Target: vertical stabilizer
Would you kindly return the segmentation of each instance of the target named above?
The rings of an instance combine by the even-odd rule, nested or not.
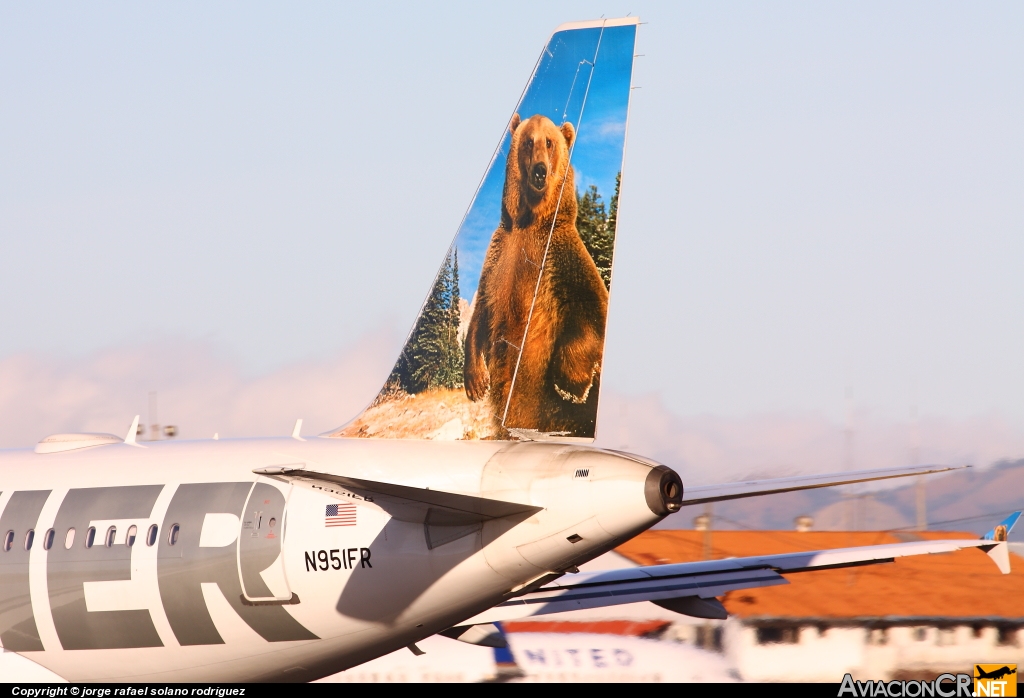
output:
[[[597,414],[637,18],[571,23],[559,27],[546,45],[391,374],[370,407],[331,437],[442,439],[594,439]]]

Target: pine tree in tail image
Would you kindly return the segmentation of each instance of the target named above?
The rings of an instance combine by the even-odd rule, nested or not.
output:
[[[621,170],[615,176],[614,192],[610,201],[607,220],[607,229],[609,237],[609,254],[608,258],[609,274],[609,282],[610,280],[610,269],[612,261],[612,254],[617,228],[617,220],[619,201],[621,178]]]
[[[596,265],[606,289],[610,289],[611,270],[612,266],[619,187],[621,173],[618,173],[615,182],[615,191],[607,211],[603,200],[596,185],[590,185],[584,193],[577,196],[578,201],[577,228],[587,250]]]
[[[365,413],[343,429],[345,436],[378,436],[393,438],[414,435],[443,440],[485,438],[491,435],[488,426],[491,418],[482,405],[475,405],[466,398],[463,388],[464,353],[460,328],[466,308],[460,293],[458,250],[453,248],[446,257],[412,331],[383,389]]]
[[[404,360],[391,375],[399,381],[399,385],[406,393],[413,394],[436,388],[458,388],[462,387],[463,351],[458,338],[460,318],[459,310],[458,263],[457,251],[452,251],[445,260],[403,355]]]

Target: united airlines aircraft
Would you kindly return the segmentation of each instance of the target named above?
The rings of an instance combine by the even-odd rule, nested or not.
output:
[[[717,598],[731,590],[787,583],[786,576],[800,571],[887,561],[903,556],[979,547],[1008,572],[1007,535],[1018,513],[980,540],[943,540],[579,573],[578,566],[615,547],[690,504],[935,472],[946,468],[920,467],[686,487],[674,470],[642,456],[592,447],[597,420],[637,18],[563,24],[545,46],[390,376],[370,406],[347,425],[317,437],[276,438],[137,443],[137,417],[124,438],[106,434],[56,434],[31,449],[0,452],[0,645],[72,681],[307,681],[332,674],[437,634],[478,645],[501,643],[495,621],[645,600],[702,619],[723,617],[726,611]]]

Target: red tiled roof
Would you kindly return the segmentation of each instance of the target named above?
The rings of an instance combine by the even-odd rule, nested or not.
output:
[[[612,620],[590,621],[508,621],[501,624],[507,633],[527,632],[550,633],[589,633],[637,636],[645,636],[661,630],[671,622],[664,620]]]
[[[728,593],[722,600],[729,613],[746,619],[766,618],[844,620],[876,618],[1024,619],[1024,559],[1011,554],[1012,574],[1002,575],[992,561],[976,548],[952,553],[901,558],[892,563],[844,569],[803,572],[786,576],[790,584]],[[909,534],[875,532],[714,531],[711,536],[711,559],[903,542],[912,539],[974,538],[974,534],[958,532],[928,532]],[[649,530],[618,548],[619,553],[641,565],[676,563],[702,559],[704,533],[699,531]]]

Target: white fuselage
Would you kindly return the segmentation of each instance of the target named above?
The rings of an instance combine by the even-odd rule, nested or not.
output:
[[[562,573],[635,535],[663,518],[650,507],[649,476],[655,463],[621,454],[565,444],[287,438],[107,445],[52,454],[0,451],[0,534],[12,549],[0,551],[0,642],[72,681],[182,681],[309,680],[348,668],[459,624],[535,581]],[[476,525],[398,520],[379,506],[340,487],[322,488],[256,475],[253,470],[280,466],[539,507],[529,515],[490,519]]]

